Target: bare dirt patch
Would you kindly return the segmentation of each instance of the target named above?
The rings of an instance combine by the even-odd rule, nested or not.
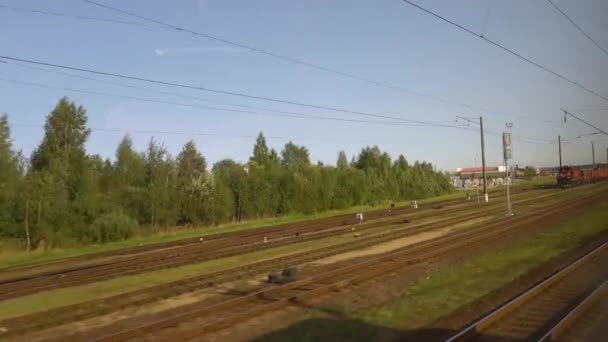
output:
[[[417,243],[436,238],[446,235],[456,230],[461,229],[488,221],[488,217],[484,217],[459,223],[425,232],[379,244],[370,247],[333,256],[315,261],[310,264],[313,266],[326,265],[351,259],[371,256],[388,252]]]
[[[77,333],[85,332],[89,330],[106,326],[128,318],[146,316],[192,304],[204,301],[211,302],[218,302],[232,296],[254,291],[264,285],[263,280],[265,275],[259,275],[246,280],[242,280],[224,284],[220,286],[214,287],[170,297],[138,306],[130,306],[124,309],[107,314],[83,320],[65,324],[55,327],[20,336],[18,340],[37,341],[44,341],[49,339],[49,336],[65,336]]]

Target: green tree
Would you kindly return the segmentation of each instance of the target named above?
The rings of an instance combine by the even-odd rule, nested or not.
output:
[[[159,226],[168,226],[175,225],[178,219],[179,204],[177,198],[176,178],[176,174],[174,164],[165,147],[158,143],[152,138],[149,143],[145,156],[146,176],[146,191],[144,208],[146,216],[146,220],[152,227]]]
[[[294,169],[295,168],[301,168],[310,165],[310,159],[308,150],[304,146],[300,146],[293,144],[290,140],[285,146],[281,153],[282,159],[282,163],[288,168]]]
[[[252,157],[250,159],[250,163],[255,163],[261,166],[267,165],[270,161],[271,157],[271,154],[267,145],[266,140],[262,132],[261,131],[256,139],[256,142],[254,146],[253,153]]]
[[[197,149],[193,141],[189,141],[184,146],[177,158],[178,170],[178,179],[188,181],[193,179],[197,179],[205,175],[207,166],[206,161],[202,154]]]
[[[129,135],[125,135],[117,147],[115,155],[115,161],[113,165],[114,180],[111,184],[111,191],[110,196],[113,202],[120,206],[121,210],[131,217],[137,218],[141,222],[145,222],[146,218],[145,213],[146,179],[146,166],[144,154],[138,152],[134,150],[132,140]]]
[[[45,133],[42,142],[34,152],[31,159],[31,167],[32,171],[52,170],[67,187],[69,195],[73,199],[78,191],[83,171],[85,156],[85,144],[91,131],[86,127],[87,119],[86,111],[82,106],[78,106],[64,97],[59,100],[55,108],[47,117],[45,127]]]
[[[344,151],[340,151],[338,155],[337,161],[336,165],[338,169],[344,169],[349,167],[349,165],[347,157],[345,152]]]
[[[247,173],[243,165],[229,159],[224,159],[214,164],[212,171],[218,184],[218,189],[221,189],[222,200],[220,201],[223,206],[216,211],[224,213],[217,216],[225,216],[228,211],[233,219],[239,222],[247,215],[251,213],[251,209],[249,199]]]
[[[12,148],[11,135],[8,120],[8,115],[0,115],[0,235],[15,235],[19,231],[17,219],[18,214],[15,212],[18,210],[17,201],[23,170],[21,159],[21,155],[14,152]]]
[[[213,221],[213,206],[214,184],[213,180],[207,177],[206,165],[206,161],[202,154],[198,151],[193,141],[189,141],[184,146],[177,158],[177,185],[180,191],[180,217],[178,222],[182,224],[198,224],[205,221],[209,222]]]

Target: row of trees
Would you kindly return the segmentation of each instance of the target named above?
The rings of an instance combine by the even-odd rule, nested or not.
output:
[[[47,118],[43,140],[28,159],[12,149],[7,115],[0,117],[0,236],[23,239],[29,248],[40,244],[63,245],[71,243],[97,243],[127,238],[136,232],[166,227],[196,225],[214,225],[226,222],[296,213],[310,213],[359,205],[420,198],[450,191],[449,181],[445,175],[435,172],[431,164],[416,162],[411,166],[402,155],[395,161],[376,147],[366,147],[349,162],[344,152],[339,153],[336,166],[311,163],[308,150],[291,142],[286,144],[280,154],[268,147],[261,132],[248,162],[240,163],[230,159],[221,160],[209,168],[204,157],[193,142],[188,142],[175,158],[160,143],[152,138],[144,152],[135,151],[129,135],[124,137],[117,148],[114,161],[86,153],[85,144],[91,132],[87,127],[86,110],[63,97]]]

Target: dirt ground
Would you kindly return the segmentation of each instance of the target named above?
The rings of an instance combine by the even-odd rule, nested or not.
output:
[[[354,251],[333,256],[318,260],[312,263],[313,266],[331,264],[347,260],[356,258],[376,255],[392,251],[406,246],[440,237],[448,234],[458,229],[485,222],[489,219],[487,217],[468,221],[429,231],[398,239],[392,240],[388,242],[375,245],[368,248],[364,248]]]

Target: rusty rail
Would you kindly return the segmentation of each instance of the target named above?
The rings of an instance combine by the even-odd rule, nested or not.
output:
[[[494,337],[484,336],[492,327],[502,323],[508,317],[517,311],[520,312],[530,301],[543,295],[547,289],[557,286],[562,279],[570,276],[582,266],[587,264],[599,255],[608,251],[608,242],[605,242],[565,268],[528,290],[498,308],[491,313],[470,325],[466,328],[446,341],[451,342],[471,340],[478,338],[482,339]],[[537,327],[528,322],[526,323],[527,328],[543,329],[542,325]],[[552,317],[545,317],[549,319]]]
[[[544,335],[538,342],[547,342],[562,339],[567,333],[571,329],[576,326],[593,307],[599,304],[601,304],[600,301],[605,300],[608,296],[608,280],[597,288],[575,308]],[[608,320],[608,316],[604,318]]]

